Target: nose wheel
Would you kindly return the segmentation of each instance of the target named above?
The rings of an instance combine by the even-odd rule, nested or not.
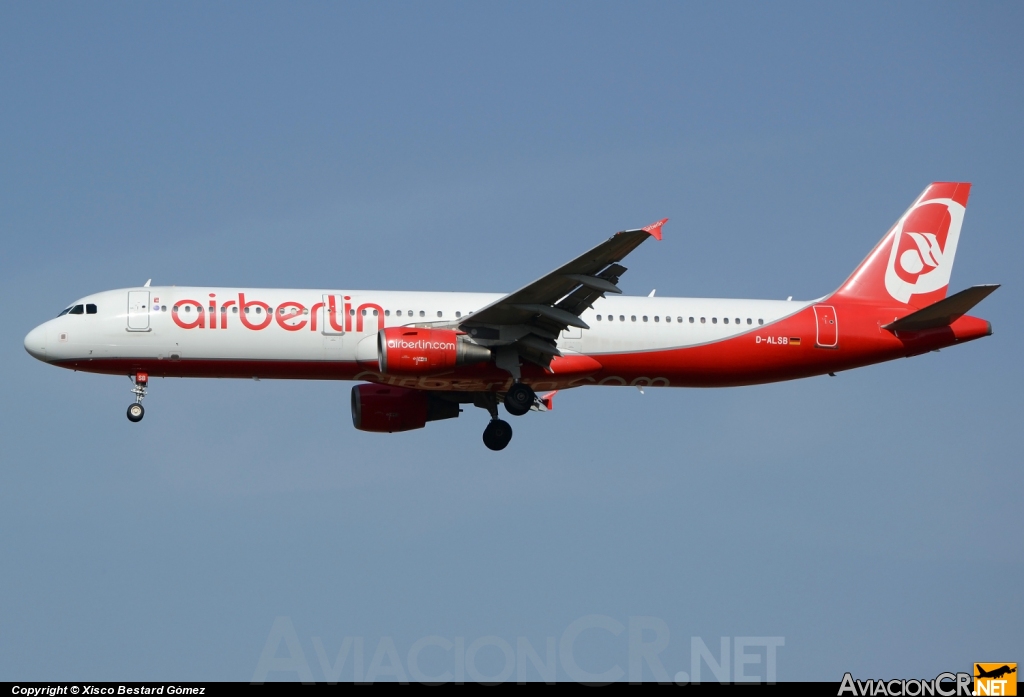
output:
[[[133,379],[133,387],[131,391],[136,397],[136,401],[127,408],[127,419],[135,424],[143,419],[145,411],[141,403],[147,393],[148,383],[148,374],[144,372],[137,372]]]
[[[130,405],[127,410],[127,417],[129,421],[136,423],[142,420],[144,416],[144,409],[142,405],[138,403]]]

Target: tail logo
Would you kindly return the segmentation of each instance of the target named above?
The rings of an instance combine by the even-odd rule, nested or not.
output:
[[[930,191],[926,191],[895,225],[890,256],[885,276],[885,287],[893,298],[903,303],[908,303],[912,295],[932,292],[943,288],[948,285],[965,210],[964,206],[950,198],[939,198],[925,199]]]

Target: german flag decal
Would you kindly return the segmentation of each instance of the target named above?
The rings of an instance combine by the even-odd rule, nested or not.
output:
[[[793,346],[799,346],[801,343],[801,338],[799,337],[790,337],[789,340],[789,344]]]

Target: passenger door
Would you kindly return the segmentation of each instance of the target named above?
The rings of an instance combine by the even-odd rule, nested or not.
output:
[[[150,331],[150,291],[128,291],[128,308],[127,327],[128,331]]]
[[[838,328],[837,319],[834,307],[822,305],[815,305],[814,309],[817,329],[816,346],[823,348],[836,348],[838,344]]]

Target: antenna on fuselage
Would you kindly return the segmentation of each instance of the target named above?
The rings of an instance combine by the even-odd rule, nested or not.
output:
[[[150,286],[152,279],[148,279],[144,285],[143,287],[150,287]]]

